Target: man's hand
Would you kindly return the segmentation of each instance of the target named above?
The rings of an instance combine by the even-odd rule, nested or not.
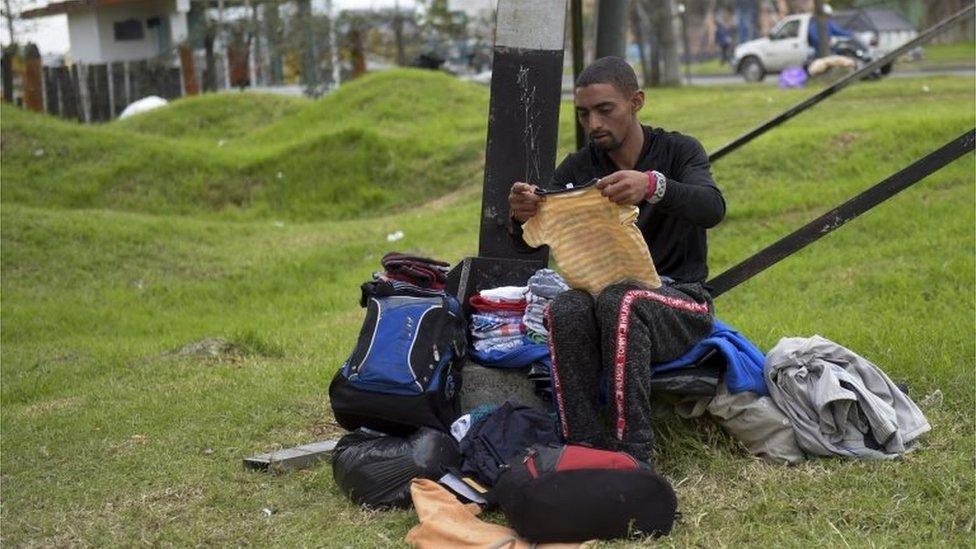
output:
[[[648,174],[632,170],[620,170],[600,179],[595,186],[602,191],[602,195],[607,197],[614,203],[625,205],[636,205],[646,198],[648,187]]]
[[[510,191],[509,198],[511,213],[514,218],[521,223],[525,222],[537,213],[542,200],[541,196],[535,194],[536,186],[521,182],[516,182],[512,187]]]

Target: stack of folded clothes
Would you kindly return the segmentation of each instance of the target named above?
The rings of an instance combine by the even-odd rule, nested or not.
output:
[[[540,269],[529,279],[526,294],[527,305],[523,320],[527,330],[526,339],[535,344],[548,345],[548,332],[544,324],[545,313],[552,301],[556,296],[569,289],[564,279],[556,272],[550,269]],[[550,372],[551,362],[549,355],[530,363],[528,378],[533,382],[535,393],[544,398],[551,400],[552,392],[552,385]]]
[[[526,329],[522,320],[527,304],[525,297],[526,287],[506,286],[482,291],[471,298],[470,303],[476,312],[472,315],[470,324],[474,350],[483,353],[511,351],[523,345],[523,337]]]
[[[548,332],[544,324],[545,311],[556,296],[570,289],[563,278],[556,272],[550,269],[540,269],[529,279],[526,294],[527,306],[522,320],[527,329],[527,337],[534,342],[544,344],[548,343]]]
[[[366,308],[369,297],[386,297],[396,295],[404,295],[422,297],[445,296],[446,275],[449,269],[449,264],[442,261],[395,252],[390,252],[382,258],[381,262],[386,272],[374,272],[371,280],[362,284],[360,305]]]
[[[517,368],[530,366],[539,361],[544,361],[547,372],[549,367],[549,351],[546,343],[538,343],[526,337],[527,328],[523,320],[526,313],[528,303],[526,299],[527,287],[518,287],[509,286],[483,290],[468,301],[475,311],[471,318],[471,331],[473,344],[469,354],[474,361],[483,366],[497,368]]]
[[[442,261],[395,252],[389,252],[382,258],[381,263],[386,271],[383,277],[389,280],[409,283],[422,288],[441,290],[445,288],[446,278],[450,265]]]

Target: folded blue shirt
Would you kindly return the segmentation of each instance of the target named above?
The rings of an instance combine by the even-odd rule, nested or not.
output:
[[[490,351],[484,352],[473,349],[468,350],[470,357],[479,364],[486,367],[501,368],[514,368],[525,367],[537,361],[543,362],[551,366],[548,345],[534,343],[527,338],[523,338],[523,345],[515,349],[507,351]]]
[[[713,349],[717,349],[724,357],[727,363],[725,381],[730,393],[749,391],[762,395],[769,394],[763,374],[764,354],[753,344],[739,333],[715,318],[712,332],[708,337],[700,341],[685,355],[669,362],[652,364],[651,369],[655,372],[662,372],[693,365]]]

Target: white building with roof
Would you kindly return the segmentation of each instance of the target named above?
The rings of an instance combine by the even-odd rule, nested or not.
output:
[[[22,12],[21,17],[29,19],[63,14],[67,16],[71,57],[74,61],[92,64],[143,59],[174,54],[176,46],[188,37],[190,0],[65,0]]]

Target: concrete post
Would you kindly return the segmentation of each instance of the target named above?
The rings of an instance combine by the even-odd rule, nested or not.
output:
[[[190,96],[199,94],[200,90],[195,71],[193,53],[187,43],[184,42],[179,45],[179,55],[185,96]]]

